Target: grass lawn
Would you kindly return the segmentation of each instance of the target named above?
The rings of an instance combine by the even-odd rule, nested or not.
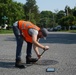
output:
[[[62,30],[60,31],[57,32],[65,32],[76,33],[76,30]]]
[[[12,29],[8,30],[5,30],[1,29],[0,32],[0,34],[12,34],[13,32],[13,30]],[[70,30],[66,31],[58,31],[61,32],[65,32],[76,33],[76,30]]]
[[[67,32],[76,33],[76,30],[70,30]]]
[[[7,34],[13,33],[12,29],[8,30],[5,30],[1,29],[0,32],[0,34],[6,34],[9,33]]]

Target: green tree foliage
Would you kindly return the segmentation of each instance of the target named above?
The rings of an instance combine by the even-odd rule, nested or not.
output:
[[[12,2],[12,0],[0,0],[0,3],[8,4]]]
[[[36,1],[34,0],[26,0],[26,3],[24,5],[24,9],[26,17],[26,20],[28,20],[36,24],[38,23],[39,19],[39,12],[37,4],[36,6]]]
[[[26,0],[26,3],[24,4],[16,2],[12,0],[0,0],[0,27],[2,24],[3,26],[6,21],[8,22],[8,25],[12,25],[13,23],[14,22],[18,20],[24,19],[22,20],[28,20],[34,23],[35,24],[40,25],[38,26],[49,27],[54,27],[59,24],[60,25],[62,25],[62,27],[66,27],[66,29],[69,29],[69,26],[76,25],[76,7],[73,8],[75,9],[71,9],[69,6],[65,6],[64,10],[57,11],[56,13],[52,13],[54,12],[47,10],[49,11],[43,11],[39,12],[38,7],[36,4],[36,0]],[[3,19],[3,17],[5,17],[8,19]]]
[[[40,25],[43,27],[51,27],[52,25],[53,17],[53,13],[50,11],[42,11],[40,14]]]
[[[64,18],[60,19],[60,25],[62,25],[63,29],[65,27],[68,31],[69,27],[70,26],[75,25],[76,21],[75,23],[75,17],[73,16],[65,16],[67,17],[62,17]]]
[[[58,21],[65,16],[65,12],[62,10],[60,10],[56,15],[56,22],[60,22]]]
[[[11,24],[17,20],[19,20],[25,17],[24,16],[23,4],[15,2],[14,2],[11,0],[0,0],[0,25],[2,25],[3,24],[5,20],[1,18],[5,16],[8,17],[7,22],[8,20],[8,25],[13,25]]]
[[[73,11],[72,9],[73,13],[73,17],[74,15],[76,18],[76,7],[74,7]]]

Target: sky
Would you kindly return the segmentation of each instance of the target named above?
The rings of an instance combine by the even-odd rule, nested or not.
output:
[[[66,5],[70,7],[71,9],[75,7],[76,5],[76,0],[36,0],[36,4],[39,8],[39,11],[47,11],[45,10],[49,11],[56,12],[56,10],[61,11],[59,10],[64,10]],[[19,2],[20,2],[24,4],[26,3],[26,0],[13,0]]]

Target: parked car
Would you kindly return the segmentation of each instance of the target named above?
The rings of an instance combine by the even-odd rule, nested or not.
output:
[[[72,29],[75,29],[76,31],[76,25],[74,25],[73,24]]]
[[[56,31],[60,31],[62,27],[60,26],[62,25],[59,25],[55,27],[54,30]]]
[[[62,25],[59,25],[57,26],[53,28],[53,27],[48,29],[48,31],[60,31],[62,27],[60,26]]]

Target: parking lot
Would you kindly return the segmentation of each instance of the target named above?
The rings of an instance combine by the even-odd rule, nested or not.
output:
[[[24,62],[26,62],[25,58],[26,54],[26,42],[24,42],[22,50],[22,60],[26,67],[25,69],[19,69],[14,67],[15,60],[15,56],[16,50],[15,51],[16,46],[16,42],[15,38],[13,34],[9,34],[3,35],[5,34],[0,34],[0,75],[76,75],[76,33],[60,32],[50,32],[47,34],[49,34],[46,40],[42,39],[41,38],[40,43],[44,44],[42,45],[47,45],[51,48],[49,50],[44,53],[42,57],[37,63],[38,64],[29,65],[31,66],[26,65],[26,63]],[[53,68],[55,68],[55,72],[46,72],[46,70],[48,67]],[[32,51],[32,57],[36,57],[36,55],[34,51],[32,49],[33,53]],[[40,53],[44,50],[40,49],[39,49]]]

